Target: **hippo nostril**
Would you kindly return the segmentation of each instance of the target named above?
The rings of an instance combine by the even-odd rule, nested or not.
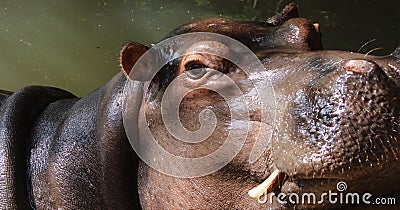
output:
[[[346,70],[353,71],[359,73],[365,73],[378,69],[378,65],[375,63],[371,61],[363,60],[348,60],[344,65],[344,69]]]

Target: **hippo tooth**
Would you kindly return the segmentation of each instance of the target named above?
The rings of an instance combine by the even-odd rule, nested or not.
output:
[[[253,198],[256,199],[265,194],[265,196],[267,192],[277,180],[277,179],[282,172],[280,170],[276,169],[266,180],[257,186],[250,190],[249,189],[248,195]]]

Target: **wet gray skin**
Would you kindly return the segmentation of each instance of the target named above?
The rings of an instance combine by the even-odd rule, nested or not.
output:
[[[137,137],[130,141],[140,141],[144,134],[143,125],[148,126],[157,142],[172,154],[184,157],[199,157],[209,154],[221,146],[230,130],[246,132],[248,123],[251,127],[241,151],[230,163],[220,170],[209,175],[195,178],[176,178],[156,171],[138,159],[128,141],[123,124],[124,87],[129,81],[127,77],[136,61],[149,48],[138,43],[127,44],[121,51],[121,64],[123,72],[118,74],[106,84],[85,97],[78,98],[64,90],[47,87],[26,87],[14,93],[0,90],[0,209],[136,209],[140,206],[144,209],[320,209],[343,207],[326,203],[319,205],[282,205],[274,198],[272,203],[261,204],[248,196],[248,191],[266,179],[277,168],[287,175],[279,177],[281,182],[273,188],[273,192],[303,192],[320,194],[335,189],[338,181],[345,181],[348,185],[347,192],[369,192],[375,196],[398,196],[400,167],[399,162],[399,100],[400,47],[390,55],[380,57],[341,51],[323,51],[318,27],[305,19],[298,18],[297,7],[290,5],[282,12],[267,22],[243,22],[223,19],[211,19],[189,23],[179,27],[166,37],[191,32],[213,32],[231,37],[243,43],[256,54],[266,70],[248,75],[228,60],[209,54],[190,54],[170,62],[150,81],[147,72],[132,72],[135,78],[150,86],[148,90],[132,89],[133,107],[128,107],[133,117],[137,119]],[[193,144],[178,141],[166,129],[161,119],[161,99],[166,88],[178,75],[187,74],[179,81],[183,90],[201,84],[212,82],[213,73],[200,71],[188,71],[200,67],[214,69],[231,78],[244,93],[244,98],[231,98],[234,105],[229,108],[223,98],[216,93],[205,89],[193,90],[180,103],[180,119],[185,128],[193,131],[199,129],[199,113],[206,108],[213,111],[218,120],[214,133],[205,141]],[[272,133],[261,156],[249,164],[249,158],[257,137],[263,132]],[[269,85],[269,80],[275,89],[276,105],[270,101],[261,101],[256,92],[255,86]],[[195,43],[191,48],[208,48],[223,55],[232,53],[230,48],[223,43],[215,41]],[[250,121],[235,115],[235,120],[244,122],[233,127],[229,109],[242,110],[244,101],[249,106]],[[350,209],[387,209],[388,206],[346,206]],[[229,89],[226,83],[215,83],[219,89]],[[266,117],[261,117],[261,111],[266,111]],[[148,121],[141,124],[145,115]],[[269,129],[260,130],[261,126]],[[142,91],[146,97],[141,98]]]

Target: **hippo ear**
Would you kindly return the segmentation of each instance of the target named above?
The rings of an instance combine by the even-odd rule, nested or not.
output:
[[[290,3],[279,13],[269,18],[268,18],[266,22],[271,24],[275,26],[281,25],[286,21],[293,18],[297,18],[299,17],[299,13],[297,5],[293,3]]]
[[[130,75],[132,69],[134,65],[137,61],[149,48],[146,46],[139,43],[133,42],[126,44],[121,51],[120,56],[120,64],[125,75],[131,77],[131,79],[142,81],[147,81],[147,72],[133,72],[133,75]],[[140,69],[144,69],[146,68],[142,68]]]

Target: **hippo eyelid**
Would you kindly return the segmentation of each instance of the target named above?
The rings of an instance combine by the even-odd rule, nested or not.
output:
[[[186,75],[191,79],[194,80],[202,79],[201,78],[205,76],[207,72],[207,68],[196,68],[198,69],[188,70],[190,71],[185,71]]]
[[[186,64],[185,65],[185,71],[189,71],[197,69],[206,68],[208,68],[208,66],[199,61],[192,61]]]
[[[209,67],[198,61],[192,61],[194,62],[190,62],[186,64],[185,65],[185,72],[186,74],[190,79],[197,80],[203,77],[207,72],[207,70],[205,70]]]

